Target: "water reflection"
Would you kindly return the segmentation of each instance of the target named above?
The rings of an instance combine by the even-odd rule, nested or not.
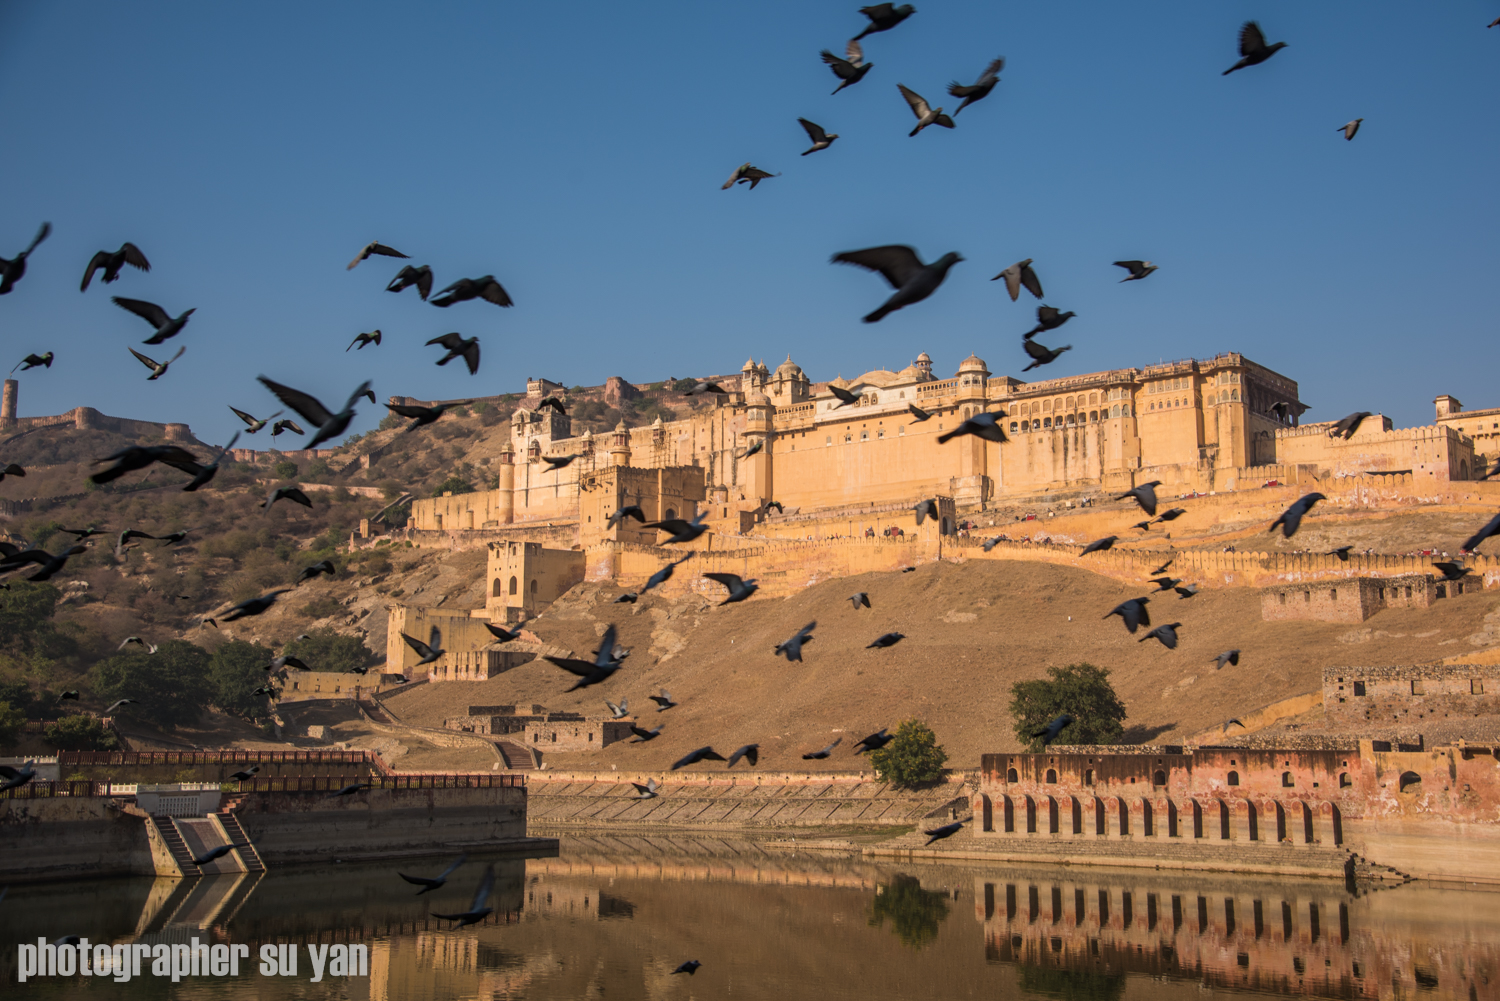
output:
[[[1500,924],[1493,894],[1412,886],[1372,891],[1326,882],[992,866],[896,865],[711,838],[567,838],[558,858],[496,860],[495,912],[481,925],[454,931],[428,912],[466,902],[486,860],[473,858],[444,889],[420,898],[394,874],[396,865],[328,866],[186,880],[131,879],[15,887],[0,908],[0,970],[17,997],[70,997],[84,984],[73,978],[16,985],[16,942],[84,933],[94,942],[160,942],[313,943],[360,942],[370,946],[370,977],[320,983],[250,974],[235,980],[88,982],[94,998],[193,998],[233,1001],[340,998],[369,1001],[417,998],[536,999],[760,996],[800,1000],[973,997],[1090,999],[1199,998],[1205,990],[1347,998],[1406,996],[1500,999]],[[692,957],[705,964],[691,981],[669,971]]]

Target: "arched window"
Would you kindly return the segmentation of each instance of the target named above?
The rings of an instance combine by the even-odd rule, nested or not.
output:
[[[515,595],[518,593],[518,581],[516,577],[512,576],[509,581],[509,595]]]
[[[1014,768],[1009,768],[1007,774],[1007,782],[1018,782],[1018,771]]]
[[[1352,783],[1347,773],[1341,773],[1339,776],[1339,788],[1346,788],[1351,787]]]
[[[1098,421],[1098,411],[1090,411],[1089,414],[1089,419],[1090,423]]]
[[[1399,791],[1405,793],[1420,794],[1422,790],[1422,777],[1414,772],[1408,771],[1402,773],[1399,778]]]
[[[492,597],[498,597],[502,596],[502,583],[500,578],[496,578],[493,582],[492,589]]]
[[[663,515],[663,520],[673,519],[677,517],[675,510],[672,508],[666,508]]]
[[[1013,433],[1017,432],[1018,428],[1017,422],[1011,421],[1009,430]]]
[[[538,581],[534,578],[530,583],[530,590],[532,595],[535,596],[538,590]]]
[[[1110,415],[1111,417],[1118,418],[1120,415],[1120,409],[1119,405],[1115,405],[1111,408]]]
[[[1227,784],[1230,786],[1238,786],[1240,783],[1237,771],[1230,771],[1227,776]]]
[[[1043,420],[1043,426],[1050,428],[1052,422],[1052,418],[1048,417]]]
[[[1294,778],[1290,771],[1283,771],[1281,778],[1281,783],[1284,788],[1291,788],[1295,786]]]
[[[1166,773],[1162,770],[1156,770],[1153,775],[1153,785],[1158,787],[1166,785]]]
[[[1057,773],[1055,769],[1049,769],[1045,772],[1045,782],[1048,784],[1052,784],[1057,782]]]

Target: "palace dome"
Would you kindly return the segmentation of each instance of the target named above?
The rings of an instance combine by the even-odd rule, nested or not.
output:
[[[785,362],[778,366],[775,372],[775,376],[779,379],[806,379],[805,375],[802,369],[788,357]]]
[[[958,373],[973,372],[981,372],[988,374],[987,364],[972,353],[959,364]]]
[[[917,363],[922,363],[931,364],[932,360],[930,356],[924,351],[916,359]]]

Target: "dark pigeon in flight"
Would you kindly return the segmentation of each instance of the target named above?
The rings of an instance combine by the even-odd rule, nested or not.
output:
[[[1264,62],[1282,48],[1286,47],[1287,43],[1279,42],[1268,45],[1261,29],[1255,21],[1248,21],[1242,26],[1239,36],[1239,52],[1242,58],[1220,75],[1228,75],[1238,70]]]
[[[951,96],[959,97],[963,99],[954,112],[955,117],[963,108],[988,96],[998,82],[998,73],[1003,70],[1006,60],[1002,57],[991,61],[973,85],[963,85],[955,81],[949,85],[948,92]],[[1041,297],[1040,293],[1036,292],[1037,298]]]
[[[1273,522],[1268,531],[1274,532],[1277,527],[1282,526],[1284,538],[1291,538],[1298,530],[1302,519],[1318,501],[1326,499],[1321,493],[1314,492],[1305,495],[1294,503]]]
[[[1140,625],[1150,625],[1149,613],[1145,606],[1149,603],[1149,597],[1140,597],[1127,600],[1109,612],[1104,618],[1114,615],[1120,615],[1128,631],[1134,634]]]
[[[1031,739],[1040,739],[1044,748],[1056,740],[1061,731],[1074,722],[1074,716],[1064,713],[1049,722],[1046,727],[1030,735]]]
[[[927,298],[942,284],[950,268],[965,258],[955,252],[949,252],[930,264],[923,264],[914,248],[904,245],[887,245],[860,250],[840,253],[833,256],[832,262],[851,264],[881,274],[895,291],[881,306],[863,318],[866,323],[877,322],[892,312]]]

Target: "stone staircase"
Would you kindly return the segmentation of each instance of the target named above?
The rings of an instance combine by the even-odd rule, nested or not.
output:
[[[385,725],[394,725],[396,722],[390,714],[373,698],[361,698],[357,704],[372,722]]]
[[[535,769],[533,756],[524,746],[512,741],[501,740],[495,743],[503,758],[508,770],[519,771],[529,771]]]
[[[172,817],[152,815],[150,821],[158,836],[176,864],[182,876],[192,876],[201,875],[201,870],[193,861],[193,857],[175,823]]]
[[[245,871],[250,872],[264,872],[266,868],[256,849],[251,843],[235,813],[245,798],[245,793],[228,798],[222,805],[220,811],[212,815],[222,829],[230,844],[234,846]]]

